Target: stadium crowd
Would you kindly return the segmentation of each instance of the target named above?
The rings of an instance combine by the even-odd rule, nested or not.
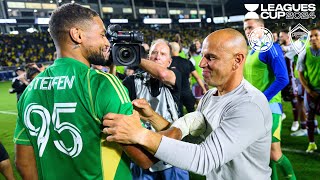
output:
[[[15,67],[24,66],[29,63],[38,63],[50,61],[53,61],[53,55],[55,51],[54,45],[49,33],[45,32],[46,33],[40,33],[22,34],[14,35],[12,34],[8,35],[4,34],[0,34],[0,65],[3,66]]]

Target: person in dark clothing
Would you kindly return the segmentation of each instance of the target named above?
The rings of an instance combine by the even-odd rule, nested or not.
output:
[[[9,93],[14,94],[12,93],[16,93],[17,98],[17,102],[22,94],[29,83],[26,76],[25,70],[21,68],[17,68],[15,72],[17,75],[17,77],[13,78],[12,81],[12,87],[13,88],[9,89]]]
[[[191,61],[185,59],[180,57],[179,55],[179,51],[180,47],[178,43],[174,42],[170,43],[172,55],[172,62],[169,68],[176,69],[181,73],[181,87],[180,102],[178,103],[179,109],[179,113],[180,111],[179,117],[183,117],[183,106],[185,106],[188,112],[192,112],[196,109],[194,108],[196,100],[192,93],[190,86],[190,82],[189,80],[190,74],[195,77],[195,78],[202,88],[206,91],[205,88],[204,84],[200,77],[196,71]]]
[[[163,39],[159,39],[154,41],[150,49],[149,56],[149,60],[142,59],[141,64],[138,66],[146,72],[141,71],[133,75],[127,77],[123,82],[123,83],[127,88],[129,92],[129,96],[131,100],[143,98],[147,100],[155,111],[163,116],[167,121],[172,122],[178,119],[179,113],[176,103],[179,102],[181,86],[181,75],[178,70],[169,68],[171,61],[170,48],[167,42]],[[174,167],[162,161],[159,161],[148,170],[143,170],[135,164],[132,164],[131,169],[133,180],[148,179],[163,179],[167,180],[182,179],[188,180],[189,176],[188,171],[182,170],[179,168]],[[153,126],[152,122],[144,121],[144,126],[155,131],[159,131]]]
[[[2,173],[4,177],[8,180],[13,180],[15,179],[14,176],[11,164],[9,158],[9,156],[6,150],[0,141],[0,173]]]

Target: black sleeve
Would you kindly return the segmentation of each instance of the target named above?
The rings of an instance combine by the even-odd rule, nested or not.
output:
[[[14,89],[18,87],[19,85],[20,84],[18,79],[16,79],[12,82],[12,86],[11,84],[12,88],[14,88]]]
[[[169,88],[173,96],[177,103],[178,101],[179,103],[180,98],[181,88],[181,75],[180,71],[179,71],[176,69],[171,69],[174,73],[176,77],[176,81],[174,86],[173,89]]]
[[[21,93],[26,89],[27,85],[26,85],[22,83],[21,84],[19,80],[15,80],[13,84],[12,83],[12,88],[14,88],[14,91],[18,93]]]
[[[188,60],[188,64],[190,68],[190,73],[196,70],[195,69],[195,68],[191,61]]]
[[[134,80],[134,75],[133,75],[126,77],[123,81],[123,85],[128,89],[129,95],[131,101],[135,99],[136,99],[136,94]]]
[[[121,73],[116,72],[116,75],[120,80],[124,80],[126,77],[126,75]]]

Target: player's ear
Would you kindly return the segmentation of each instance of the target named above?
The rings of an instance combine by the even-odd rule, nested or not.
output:
[[[83,35],[81,29],[77,28],[72,28],[69,30],[69,34],[72,41],[76,44],[81,44],[82,42],[82,37]]]
[[[234,70],[238,69],[240,65],[244,62],[245,58],[244,54],[240,53],[237,53],[235,56],[235,57],[232,68]]]

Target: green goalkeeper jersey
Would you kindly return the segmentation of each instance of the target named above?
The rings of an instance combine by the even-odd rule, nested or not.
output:
[[[14,140],[16,144],[27,145],[32,145],[35,153],[39,179],[117,179],[121,180],[132,179],[129,166],[130,161],[119,145],[115,143],[106,142],[105,138],[101,132],[103,116],[109,112],[125,114],[132,114],[133,108],[127,93],[127,90],[115,76],[101,72],[97,70],[92,70],[84,64],[76,60],[69,58],[62,58],[55,60],[54,64],[36,77],[25,90],[18,104],[18,115],[16,128],[14,136]]]

